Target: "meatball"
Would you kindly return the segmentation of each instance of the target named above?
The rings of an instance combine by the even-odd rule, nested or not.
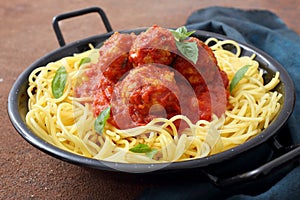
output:
[[[212,114],[216,114],[219,118],[225,112],[229,93],[226,89],[229,83],[226,73],[219,69],[216,58],[210,48],[197,38],[190,37],[184,42],[196,42],[198,49],[198,60],[196,64],[192,63],[179,53],[177,49],[175,39],[170,31],[157,26],[153,26],[143,33],[138,36],[131,34],[125,34],[115,33],[107,40],[99,50],[99,59],[97,63],[92,65],[90,69],[86,74],[88,81],[80,83],[75,92],[79,97],[91,96],[94,98],[92,102],[95,116],[98,116],[106,107],[111,106],[111,117],[107,120],[111,124],[122,129],[132,128],[138,126],[145,125],[155,118],[163,117],[168,119],[176,115],[181,114],[189,118],[192,123],[196,123],[200,119],[211,120]],[[185,128],[181,124],[179,119],[174,123],[178,129]]]
[[[75,88],[75,95],[78,97],[93,97],[92,103],[94,110],[95,116],[98,116],[104,109],[110,105],[110,101],[114,86],[132,67],[132,64],[128,60],[129,51],[136,36],[133,34],[122,34],[115,32],[111,37],[106,40],[99,50],[99,58],[97,64],[91,64],[90,69],[86,71],[84,75],[79,80]],[[85,81],[81,81],[82,78]]]
[[[186,109],[191,102],[184,100],[188,97],[184,97],[180,94],[182,89],[182,84],[176,83],[175,74],[172,68],[157,64],[148,64],[143,66],[132,69],[126,77],[120,82],[115,85],[115,87],[111,102],[113,119],[111,123],[120,128],[124,129],[147,124],[149,122],[154,118],[160,117],[169,118],[182,113],[182,108]],[[185,113],[193,113],[188,111]]]
[[[177,49],[175,40],[172,33],[167,29],[162,28],[158,26],[153,26],[148,29],[144,32],[137,36],[134,42],[130,51],[129,59],[133,63],[134,67],[145,64],[150,63],[156,63],[166,65],[170,65],[173,61],[177,53]]]
[[[196,42],[198,49],[198,60],[196,64],[196,65],[187,60],[184,56],[179,54],[173,66],[176,70],[177,70],[184,76],[185,76],[192,86],[195,87],[201,85],[205,85],[205,83],[213,81],[216,73],[219,68],[218,68],[216,59],[213,53],[210,48],[206,46],[203,42],[196,38],[192,37],[191,37],[185,42]]]
[[[99,59],[97,64],[99,68],[103,74],[106,78],[114,83],[115,83],[128,71],[132,68],[132,64],[128,61],[129,52],[133,43],[133,42],[136,37],[134,34],[123,34],[116,32],[111,36],[111,37],[106,40],[99,50]]]
[[[198,59],[195,65],[189,61],[183,56],[179,54],[174,63],[173,67],[186,78],[197,95],[199,108],[199,119],[211,120],[212,113],[216,114],[219,117],[225,112],[227,103],[227,99],[229,94],[226,89],[228,85],[229,81],[228,82],[227,74],[218,67],[216,59],[211,49],[201,41],[198,38],[191,37],[186,40],[186,42],[196,42],[198,49]]]

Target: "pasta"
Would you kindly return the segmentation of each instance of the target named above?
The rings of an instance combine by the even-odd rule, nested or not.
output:
[[[230,94],[227,109],[224,115],[220,117],[213,116],[212,121],[200,120],[196,123],[192,123],[186,116],[177,115],[169,119],[163,118],[155,118],[146,125],[122,130],[107,123],[102,134],[96,133],[93,126],[95,120],[89,98],[78,98],[74,96],[74,88],[82,74],[89,69],[90,63],[80,64],[81,60],[87,57],[91,58],[91,63],[96,62],[98,54],[93,47],[88,51],[67,57],[34,70],[29,77],[29,86],[27,91],[29,96],[28,106],[29,110],[26,116],[26,123],[40,138],[66,151],[87,157],[102,160],[130,163],[149,163],[181,161],[203,157],[221,152],[242,144],[257,135],[263,130],[268,127],[279,111],[281,94],[273,90],[280,81],[278,71],[269,83],[264,84],[263,71],[259,69],[259,63],[255,60],[255,55],[250,56],[241,56],[241,50],[238,44],[231,40],[219,41],[213,37],[204,42],[209,45],[213,43],[210,47],[213,51],[220,68],[227,73],[230,82],[239,69],[246,65],[250,66],[244,76]],[[52,81],[57,70],[61,65],[65,67],[68,74],[66,86],[61,97],[54,98],[52,92]],[[152,151],[144,153],[136,153],[129,150],[139,144],[146,144]],[[182,132],[178,132],[174,123],[177,120],[181,120],[188,125]],[[223,48],[227,44],[233,45],[236,50],[235,54]]]

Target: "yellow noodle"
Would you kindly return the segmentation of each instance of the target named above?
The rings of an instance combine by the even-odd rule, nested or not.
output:
[[[241,56],[242,50],[236,42],[231,40],[219,41],[214,38],[209,38],[205,43],[210,45],[217,59],[220,68],[226,72],[230,81],[241,67],[247,65],[251,66],[230,95],[228,107],[224,115],[218,119],[214,116],[212,121],[199,120],[195,125],[185,116],[177,115],[170,119],[162,118],[154,119],[146,125],[125,130],[121,130],[107,123],[102,136],[95,132],[93,125],[95,120],[90,103],[91,98],[78,98],[74,96],[74,88],[79,79],[89,68],[89,64],[79,65],[80,60],[85,57],[91,57],[93,62],[97,61],[98,50],[92,48],[88,51],[64,58],[55,62],[51,62],[46,66],[35,69],[28,78],[29,84],[27,92],[29,97],[28,105],[29,111],[26,116],[26,123],[36,134],[44,140],[64,150],[95,159],[128,163],[148,163],[180,161],[199,158],[218,153],[242,144],[255,136],[268,127],[280,109],[280,101],[282,94],[272,91],[280,81],[278,71],[269,83],[264,83],[262,70],[260,70],[258,62],[254,60],[255,55],[247,56]],[[56,71],[60,66],[64,66],[68,73],[68,78],[64,92],[60,98],[56,99],[52,96],[51,83]],[[146,144],[157,151],[153,158],[147,156],[147,153],[134,153],[128,150],[140,143]],[[178,134],[174,121],[181,120],[188,126],[182,132]],[[234,53],[226,50],[224,45],[232,45],[236,48]]]

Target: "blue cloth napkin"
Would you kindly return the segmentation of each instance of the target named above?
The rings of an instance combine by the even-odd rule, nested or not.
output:
[[[300,39],[299,35],[287,27],[283,21],[276,15],[270,11],[260,10],[244,10],[232,8],[218,7],[210,7],[208,8],[199,10],[193,13],[187,20],[186,27],[193,30],[204,30],[221,34],[237,41],[247,43],[260,49],[267,53],[280,63],[287,71],[293,80],[295,85],[296,93],[296,102],[294,111],[287,124],[287,128],[294,144],[300,144],[300,128],[299,124],[300,118],[300,101],[299,97],[300,93]],[[155,187],[144,191],[137,199],[176,199],[180,200],[189,199],[203,199],[207,200],[212,199],[245,200],[287,199],[292,200],[300,199],[300,166],[297,166],[285,176],[271,187],[264,191],[258,194],[244,194],[237,191],[234,193],[229,193],[225,190],[222,190],[207,182],[203,181],[188,183],[176,184],[172,183],[159,187]]]

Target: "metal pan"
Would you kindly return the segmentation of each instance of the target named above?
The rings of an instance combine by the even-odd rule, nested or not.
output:
[[[25,116],[28,110],[27,104],[28,96],[26,92],[29,74],[36,68],[61,58],[85,51],[89,49],[88,44],[99,45],[113,34],[111,26],[103,10],[97,7],[94,7],[85,9],[74,11],[56,16],[53,20],[53,27],[61,47],[49,53],[32,63],[25,71],[21,73],[12,87],[8,99],[8,114],[13,125],[20,135],[31,144],[42,151],[56,158],[81,166],[111,171],[122,171],[128,173],[185,173],[190,170],[202,171],[214,184],[221,186],[233,185],[242,182],[250,182],[259,178],[268,176],[276,171],[283,171],[284,166],[290,166],[298,160],[300,156],[300,146],[287,144],[287,146],[281,145],[277,138],[280,138],[284,126],[293,110],[295,98],[293,82],[288,74],[282,66],[272,58],[260,50],[247,44],[239,43],[243,50],[242,55],[250,55],[253,53],[257,54],[256,60],[260,63],[260,67],[266,71],[265,79],[270,79],[275,72],[279,70],[281,82],[276,89],[283,94],[282,107],[280,112],[277,117],[270,125],[270,126],[257,136],[245,143],[236,147],[218,154],[193,160],[163,164],[129,164],[101,161],[81,156],[67,152],[56,147],[43,140],[37,136],[26,126],[25,120]],[[80,40],[66,45],[64,39],[59,27],[58,22],[65,19],[86,14],[91,12],[95,12],[99,14],[108,32]],[[213,37],[223,40],[230,38],[213,33],[204,31],[196,31],[193,36],[197,37],[202,40]],[[147,28],[140,28],[131,30],[123,30],[118,32],[134,33],[138,34]]]

